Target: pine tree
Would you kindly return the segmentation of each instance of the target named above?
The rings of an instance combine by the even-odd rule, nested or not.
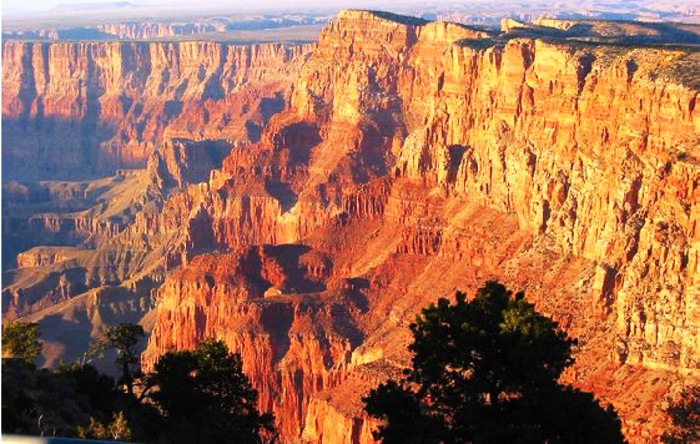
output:
[[[386,421],[375,435],[386,443],[449,443],[582,442],[623,442],[619,420],[613,410],[603,410],[592,396],[558,384],[557,380],[564,369],[573,362],[571,349],[575,342],[558,329],[556,322],[538,313],[521,292],[514,295],[498,282],[488,282],[469,303],[464,293],[457,292],[454,305],[444,297],[427,307],[410,327],[414,339],[409,348],[413,353],[412,366],[401,381],[391,380],[375,389],[364,399],[367,413]]]
[[[164,414],[162,437],[173,443],[258,443],[261,435],[272,432],[273,417],[269,414],[260,414],[257,409],[257,394],[242,370],[242,363],[239,355],[230,353],[223,342],[210,339],[200,343],[194,351],[169,352],[161,356],[146,384],[155,388],[148,396]]]
[[[127,323],[122,323],[116,326],[112,327],[105,330],[97,341],[90,346],[89,354],[98,354],[105,350],[111,349],[116,351],[117,355],[115,362],[120,368],[121,375],[118,382],[126,388],[127,393],[133,394],[134,390],[134,380],[140,376],[140,360],[139,343],[145,336],[144,328],[139,325]]]

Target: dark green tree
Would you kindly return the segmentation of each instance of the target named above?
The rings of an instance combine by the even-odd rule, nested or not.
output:
[[[38,339],[40,334],[38,323],[27,323],[19,321],[15,321],[3,325],[2,330],[2,354],[3,358],[7,357],[20,359],[30,364],[34,364],[38,356],[41,354],[42,346]]]
[[[17,359],[7,359],[3,358],[1,367],[2,375],[2,433],[28,433],[32,431],[38,418],[35,398],[33,394],[37,384],[36,379],[36,369],[34,365]]]
[[[71,437],[76,435],[78,427],[87,423],[91,417],[103,419],[111,417],[120,395],[127,396],[116,391],[114,381],[90,366],[74,366],[57,370],[38,369],[33,365],[19,359],[3,360],[2,371],[2,433],[42,434]]]
[[[172,443],[258,443],[262,435],[273,431],[273,417],[269,414],[260,414],[257,409],[257,393],[250,385],[248,378],[243,374],[240,355],[230,353],[223,342],[210,339],[203,342],[193,351],[168,352],[162,356],[156,364],[153,373],[147,377],[147,385],[154,389],[147,395],[162,412],[164,420],[161,438]]]
[[[104,331],[96,342],[92,344],[90,354],[100,353],[105,350],[114,350],[117,355],[115,362],[119,366],[121,374],[118,383],[126,388],[128,394],[134,394],[134,383],[140,374],[140,358],[141,354],[139,350],[140,342],[145,336],[144,328],[139,325],[127,323],[122,323],[116,326],[108,328]]]
[[[695,443],[700,442],[700,386],[688,386],[682,391],[678,397],[669,404],[665,411],[671,422],[671,426],[662,437],[663,442],[676,444],[685,443]]]
[[[498,282],[488,282],[469,303],[464,293],[457,292],[455,304],[444,298],[426,308],[410,327],[414,340],[409,349],[413,353],[412,366],[401,381],[389,381],[371,392],[364,400],[367,413],[386,421],[375,436],[387,443],[411,442],[418,443],[460,443],[623,442],[619,420],[613,410],[603,410],[592,396],[558,384],[557,380],[564,368],[572,363],[571,349],[575,342],[558,329],[554,321],[536,312],[533,305],[525,301],[523,293],[514,295]]]
[[[140,402],[133,395],[118,389],[114,379],[101,373],[92,365],[61,365],[57,370],[37,369],[34,363],[37,351],[26,351],[39,345],[36,324],[23,324],[3,331],[3,353],[9,355],[2,363],[2,432],[35,435],[41,434],[68,437],[74,437],[91,428],[91,425],[104,425],[104,431],[113,437],[129,435],[138,442],[154,442],[157,437],[158,412],[149,404]],[[11,349],[5,341],[6,331],[12,343]]]

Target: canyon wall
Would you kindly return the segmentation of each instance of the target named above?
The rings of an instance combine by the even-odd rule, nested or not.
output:
[[[115,22],[101,20],[81,26],[73,19],[67,22],[58,16],[41,24],[9,20],[4,27],[2,35],[3,40],[82,41],[109,41],[122,40],[167,41],[190,40],[240,41],[252,42],[259,41],[271,41],[275,38],[265,34],[271,30],[281,30],[277,35],[284,41],[299,42],[312,41],[315,35],[306,32],[298,33],[299,27],[311,27],[316,31],[327,22],[330,17],[309,11],[297,14],[284,13],[278,14],[237,14],[234,10],[232,15],[224,15],[186,19],[182,17],[173,21],[163,16],[158,19],[132,17],[129,21]],[[117,18],[104,16],[109,21]]]
[[[619,46],[562,38],[558,32],[539,36],[518,27],[502,35],[463,26],[366,11],[343,11],[325,30],[309,55],[277,45],[265,46],[270,62],[253,63],[255,49],[237,49],[214,43],[164,43],[56,44],[96,58],[65,71],[76,76],[44,75],[49,45],[11,42],[2,49],[19,69],[3,74],[3,112],[26,124],[8,128],[8,155],[21,172],[20,154],[40,166],[53,152],[19,140],[22,131],[41,141],[48,109],[81,128],[90,121],[89,104],[99,102],[98,128],[117,120],[125,144],[109,145],[115,136],[78,148],[66,141],[65,166],[148,165],[142,179],[149,189],[145,200],[104,244],[108,266],[94,280],[102,286],[123,283],[143,307],[155,305],[146,322],[153,329],[143,360],[147,369],[167,350],[192,348],[205,337],[218,337],[243,356],[244,369],[260,393],[260,407],[275,414],[283,442],[368,443],[375,423],[362,412],[361,396],[408,364],[409,325],[421,307],[458,289],[471,293],[488,279],[499,279],[514,289],[524,289],[528,298],[579,341],[575,363],[563,379],[592,392],[619,410],[627,437],[634,442],[654,441],[664,428],[660,398],[700,379],[699,290],[700,153],[696,54],[680,47]],[[60,274],[47,274],[26,299],[16,286],[2,293],[18,308],[33,303],[42,308],[75,293]],[[14,283],[33,270],[73,261],[101,261],[86,253],[36,249],[20,254]],[[209,157],[221,139],[233,140],[223,159]],[[127,60],[148,60],[147,71],[129,71]],[[142,93],[150,99],[135,113]],[[125,109],[119,97],[134,97]],[[17,200],[31,192],[17,188]],[[73,319],[65,305],[61,316]],[[62,134],[56,123],[49,134]],[[50,226],[72,222],[42,221]]]
[[[209,33],[226,31],[226,27],[225,23],[214,22],[210,23],[196,21],[191,23],[157,23],[159,22],[145,23],[136,22],[128,23],[112,23],[97,25],[96,29],[106,34],[122,39],[151,39]]]
[[[313,442],[365,442],[371,439],[359,399],[375,381],[376,367],[385,375],[406,364],[407,325],[421,306],[457,288],[472,290],[489,277],[526,290],[530,298],[581,342],[577,364],[566,377],[619,407],[629,439],[646,440],[660,432],[658,395],[698,378],[698,182],[698,89],[672,68],[694,57],[683,50],[584,44],[536,37],[495,38],[488,33],[453,24],[431,23],[382,13],[347,11],[328,26],[294,86],[290,109],[272,117],[257,146],[233,150],[220,171],[213,171],[207,193],[174,202],[169,214],[191,215],[187,224],[193,244],[204,248],[239,248],[246,245],[296,243],[333,258],[333,271],[312,296],[330,311],[329,295],[349,306],[360,297],[361,311],[349,318],[360,339],[359,347],[348,341],[344,353],[329,359],[322,354],[339,346],[318,347],[314,323],[306,324],[304,332],[286,331],[301,341],[309,359],[294,362],[304,396],[287,398],[292,389],[282,381],[286,372],[273,362],[265,383],[253,376],[265,399],[269,389],[286,401],[273,407],[286,440],[301,438]],[[259,291],[222,301],[227,310],[244,310],[246,315],[212,323],[224,309],[212,306],[185,274],[173,275],[159,291],[160,303],[146,359],[151,361],[168,348],[189,347],[207,334],[223,338],[253,366],[275,347],[245,347],[237,331],[250,323],[259,324],[269,291],[294,313],[309,294],[265,284]],[[624,392],[631,376],[644,382],[635,394]],[[258,337],[280,333],[268,326],[257,332]],[[186,286],[190,298],[171,286]],[[272,325],[290,323],[281,316]]]
[[[3,44],[3,83],[2,94],[3,168],[5,180],[85,178],[111,174],[119,167],[145,167],[148,157],[162,141],[172,138],[219,139],[242,142],[259,137],[260,129],[270,115],[282,109],[289,75],[293,75],[310,47],[279,44],[267,44],[240,46],[215,42],[36,42],[5,40]]]
[[[292,99],[292,109],[314,120],[328,116],[333,124],[356,121],[363,116],[401,113],[403,125],[377,125],[387,133],[385,151],[394,150],[393,176],[414,180],[498,210],[517,215],[520,228],[552,240],[561,252],[594,261],[605,269],[604,297],[616,315],[620,338],[627,350],[617,358],[651,366],[664,366],[692,371],[697,370],[697,312],[691,297],[697,294],[698,258],[698,130],[700,118],[695,112],[698,90],[662,77],[664,69],[688,55],[681,51],[580,46],[516,38],[500,45],[475,50],[470,41],[455,42],[461,38],[475,38],[462,30],[451,33],[447,24],[428,24],[415,28],[366,14],[347,13],[324,32],[318,49],[306,65]],[[406,135],[401,147],[390,146],[388,141],[402,133]],[[331,50],[333,59],[347,61],[327,66],[321,61],[329,58]],[[319,95],[325,98],[323,110],[316,110]],[[384,104],[391,101],[401,104],[389,111]],[[390,44],[371,45],[367,40]]]
[[[240,46],[208,42],[68,42],[46,43],[6,40],[3,44],[3,271],[18,265],[23,270],[7,275],[3,286],[4,316],[21,316],[103,284],[117,284],[165,259],[157,253],[168,236],[160,236],[147,246],[142,239],[119,239],[119,235],[136,217],[158,212],[165,197],[190,184],[208,180],[210,170],[220,165],[231,146],[257,140],[268,117],[286,107],[292,81],[312,46],[271,44]],[[15,258],[17,254],[36,246],[55,246],[63,260],[48,265]],[[68,280],[71,284],[56,297],[55,283]],[[119,273],[90,270],[94,265],[98,269],[119,269]]]
[[[45,365],[81,357],[88,340],[119,320],[142,323],[147,330],[151,329],[152,290],[160,285],[171,264],[178,263],[184,249],[178,225],[173,232],[158,232],[150,237],[127,235],[136,218],[147,219],[160,212],[164,201],[190,185],[208,181],[211,169],[219,168],[232,146],[244,145],[258,139],[268,117],[287,106],[292,80],[313,45],[235,45],[207,42],[158,43],[138,42],[67,42],[43,43],[8,40],[3,41],[3,197],[2,208],[3,282],[2,297],[3,319],[30,318],[40,321],[46,337]]]

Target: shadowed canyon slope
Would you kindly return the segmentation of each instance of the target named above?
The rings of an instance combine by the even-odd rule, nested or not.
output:
[[[215,42],[67,42],[47,43],[6,40],[3,45],[3,169],[5,180],[84,178],[113,173],[117,167],[145,167],[148,157],[162,140],[177,138],[202,139],[256,140],[265,118],[281,109],[283,102],[281,95],[289,81],[290,66],[310,47],[273,44],[238,46]]]
[[[501,35],[457,25],[365,11],[344,11],[323,31],[316,47],[290,50],[267,46],[278,58],[257,70],[245,69],[248,86],[223,81],[230,65],[241,69],[247,49],[222,51],[218,44],[192,44],[182,51],[193,61],[168,71],[174,80],[158,92],[165,70],[149,64],[151,76],[137,84],[139,69],[124,77],[124,56],[114,62],[131,44],[53,44],[5,43],[3,73],[3,128],[9,161],[31,172],[53,157],[48,139],[73,126],[84,132],[74,140],[58,137],[55,149],[67,150],[66,168],[88,163],[93,172],[148,163],[146,171],[120,173],[118,186],[141,180],[137,202],[123,202],[124,222],[108,233],[87,232],[71,248],[41,247],[22,253],[4,281],[3,301],[13,314],[60,324],[59,318],[96,329],[95,316],[131,314],[152,328],[144,364],[149,367],[165,350],[189,348],[208,336],[220,338],[243,355],[244,369],[260,392],[260,406],[275,413],[284,442],[370,442],[372,423],[361,412],[361,395],[407,364],[408,326],[421,306],[458,288],[471,292],[489,278],[517,287],[580,342],[576,364],[564,377],[617,406],[630,441],[643,442],[663,429],[659,398],[699,379],[700,163],[697,70],[697,52],[678,46],[646,46],[571,39],[551,22],[527,28],[505,22],[512,31]],[[70,187],[56,183],[12,186],[9,203],[36,218],[31,207]],[[40,75],[55,50],[98,55],[78,76]],[[118,185],[82,182],[80,203],[99,220],[117,203],[98,196]],[[262,97],[279,98],[281,105],[267,116]],[[44,218],[41,234],[63,225]],[[97,117],[85,108],[100,103]],[[125,111],[121,96],[134,97]],[[294,72],[285,56],[299,65]],[[5,124],[6,114],[19,123]]]
[[[212,169],[219,167],[232,146],[258,139],[267,120],[286,106],[293,80],[312,45],[267,44],[240,46],[208,42],[157,43],[135,42],[76,42],[46,43],[6,40],[3,45],[3,318],[32,315],[46,323],[46,364],[55,364],[59,358],[80,356],[88,339],[106,325],[123,320],[144,322],[148,328],[148,317],[142,318],[154,306],[150,291],[160,284],[172,258],[182,254],[177,232],[161,232],[149,240],[139,234],[129,236],[127,228],[136,221],[151,218],[162,210],[164,201],[187,185],[208,180]]]

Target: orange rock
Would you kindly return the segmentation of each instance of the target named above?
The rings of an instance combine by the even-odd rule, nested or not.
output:
[[[165,350],[191,348],[208,336],[218,337],[243,356],[244,369],[260,393],[260,408],[274,412],[284,441],[370,442],[373,424],[362,412],[360,398],[370,388],[408,364],[409,325],[421,307],[458,289],[471,292],[490,279],[499,279],[512,288],[526,290],[527,297],[580,342],[576,364],[564,377],[619,408],[629,440],[640,442],[657,437],[663,429],[658,399],[680,384],[697,383],[700,344],[697,294],[700,274],[698,220],[698,90],[670,69],[691,57],[677,48],[614,47],[527,37],[493,40],[490,34],[465,27],[364,11],[344,11],[324,30],[317,45],[302,65],[301,51],[273,45],[238,50],[212,43],[152,44],[130,49],[152,63],[151,75],[140,80],[155,102],[139,140],[240,138],[239,128],[222,123],[227,105],[245,117],[244,104],[261,102],[273,90],[289,93],[289,107],[257,121],[255,143],[234,143],[220,167],[205,175],[188,143],[177,142],[113,155],[128,162],[155,151],[148,169],[150,185],[176,184],[153,206],[144,205],[109,243],[113,251],[143,251],[145,256],[125,261],[146,264],[157,254],[157,307],[145,360],[149,367]],[[5,43],[3,56],[25,69],[3,89],[3,115],[30,116],[35,97],[19,87],[40,66],[32,62],[40,45]],[[97,46],[61,44],[55,48],[67,72],[85,72],[70,65],[80,51],[96,53],[104,85],[123,82],[125,44]],[[56,92],[47,103],[74,120],[87,115],[73,94]],[[292,88],[272,86],[278,75],[290,76],[294,69],[277,66],[284,60],[301,64]],[[49,263],[57,257],[34,252],[21,256],[23,265]],[[42,218],[46,230],[60,229],[63,219]],[[74,92],[76,79],[70,76],[59,83]],[[119,116],[119,107],[102,98],[108,112]],[[505,21],[506,29],[526,26]],[[20,305],[16,291],[6,296]],[[127,140],[140,131],[132,125]],[[134,275],[151,270],[143,264]]]
[[[689,302],[697,283],[696,238],[688,214],[695,214],[694,191],[698,175],[694,137],[700,122],[693,112],[697,91],[682,85],[654,80],[654,70],[683,56],[681,52],[641,49],[619,54],[532,39],[514,39],[504,45],[475,49],[456,40],[489,37],[452,25],[408,23],[366,12],[348,11],[328,26],[296,82],[290,110],[273,118],[255,155],[234,150],[213,186],[230,203],[214,205],[210,211],[219,243],[231,246],[253,243],[306,242],[334,255],[336,277],[362,280],[373,274],[367,283],[368,313],[357,322],[366,339],[355,353],[360,363],[389,358],[406,363],[404,348],[407,340],[405,329],[418,307],[455,288],[474,288],[490,276],[527,288],[531,298],[582,342],[578,382],[585,385],[587,356],[603,352],[603,361],[678,371],[697,378],[697,335]],[[340,411],[315,398],[298,413],[295,407],[277,407],[289,432],[288,417],[301,418],[309,407],[303,437],[311,441],[338,442],[362,429],[358,407],[339,430],[329,430],[330,419]],[[618,405],[629,429],[641,418],[628,408],[618,394],[608,397]],[[270,193],[269,182],[287,184],[288,195]],[[466,201],[484,206],[472,211]],[[624,384],[624,379],[611,378],[611,384]],[[666,164],[662,175],[655,169]]]
[[[4,160],[12,178],[88,177],[95,174],[112,174],[118,167],[144,167],[148,157],[162,142],[171,138],[247,140],[256,140],[268,116],[283,108],[291,77],[311,45],[292,46],[280,44],[240,46],[214,42],[55,42],[47,43],[4,40],[3,45],[3,73],[2,104],[4,147]]]

